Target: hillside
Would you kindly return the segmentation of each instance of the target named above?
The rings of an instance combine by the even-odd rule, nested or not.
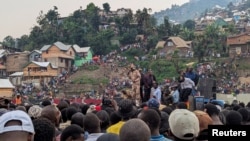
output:
[[[180,6],[176,5],[172,5],[172,7],[165,10],[163,10],[160,12],[154,13],[153,16],[157,19],[157,23],[160,24],[162,24],[164,20],[164,16],[165,18],[166,16],[171,20],[176,22],[181,23],[185,22],[186,20],[193,19],[197,18],[208,9],[210,9],[216,6],[216,5],[222,7],[227,7],[227,6],[230,2],[234,2],[237,0],[189,0],[191,1]]]
[[[106,86],[109,83],[110,79],[111,78],[115,78],[120,76],[121,72],[122,71],[116,72],[108,65],[107,66],[101,65],[89,65],[91,66],[86,66],[82,68],[79,68],[79,70],[73,74],[68,78],[68,83],[63,86],[61,86],[60,92],[62,93],[69,94],[73,95],[82,93],[89,92],[92,90],[97,90],[99,86],[101,83]],[[120,70],[123,68],[117,68]]]

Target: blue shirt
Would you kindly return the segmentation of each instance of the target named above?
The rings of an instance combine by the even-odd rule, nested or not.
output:
[[[173,103],[178,103],[179,101],[179,91],[177,90],[175,90],[172,95],[173,99]]]
[[[159,101],[157,102],[161,103],[161,97],[162,93],[160,87],[158,87],[154,90],[153,95],[154,97],[155,95],[155,98]]]
[[[162,135],[158,135],[160,136],[151,136],[150,141],[173,141],[170,139],[166,138]]]

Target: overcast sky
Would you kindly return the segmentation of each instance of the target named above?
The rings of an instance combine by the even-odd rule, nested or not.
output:
[[[182,5],[190,0],[0,0],[0,43],[6,36],[10,35],[14,38],[19,38],[25,34],[29,35],[32,27],[37,24],[36,19],[39,15],[40,10],[44,12],[42,13],[47,13],[48,10],[53,9],[54,6],[57,6],[60,16],[63,17],[67,16],[71,14],[82,6],[84,10],[88,4],[92,2],[98,7],[102,8],[103,3],[109,3],[111,10],[115,10],[119,8],[131,8],[134,12],[139,9],[147,8],[151,8],[152,12],[158,12],[167,8],[170,8],[172,4]]]

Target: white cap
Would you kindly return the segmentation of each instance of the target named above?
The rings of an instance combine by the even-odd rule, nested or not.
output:
[[[199,121],[196,115],[192,112],[186,109],[174,109],[176,110],[172,111],[169,117],[169,124],[171,131],[174,135],[176,137],[180,139],[187,140],[193,139],[194,138],[198,136],[199,130]]]
[[[17,111],[11,111],[4,114],[0,117],[0,134],[7,132],[16,131],[25,131],[31,133],[35,133],[33,124],[31,119],[28,114],[20,110],[15,110]],[[20,121],[21,123],[21,125],[18,125],[6,126],[7,123],[11,121]]]

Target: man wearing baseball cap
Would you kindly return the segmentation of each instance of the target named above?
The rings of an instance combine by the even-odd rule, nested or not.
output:
[[[196,137],[197,137],[200,130],[199,125],[199,121],[196,115],[192,112],[186,109],[174,109],[176,110],[172,111],[169,117],[169,124],[171,132],[172,137],[173,135],[173,140],[176,141],[194,141]]]
[[[3,114],[0,118],[0,140],[3,141],[33,141],[34,133],[35,133],[33,124],[31,119],[28,114],[24,112],[19,110],[14,110],[16,111],[10,111],[6,113]]]

